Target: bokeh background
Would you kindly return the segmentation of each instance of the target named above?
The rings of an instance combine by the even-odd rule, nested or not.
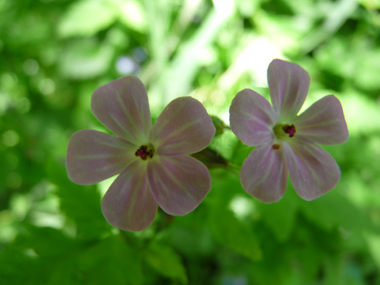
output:
[[[376,0],[214,0],[79,0],[0,0],[0,284],[334,284],[380,284],[380,2]],[[65,158],[68,139],[77,130],[87,128],[108,132],[90,112],[90,96],[97,87],[127,74],[137,75],[147,86],[153,119],[157,117],[169,101],[179,96],[191,95],[201,101],[209,113],[229,124],[228,108],[236,93],[245,88],[251,88],[267,97],[266,72],[269,62],[274,58],[287,59],[300,65],[311,74],[311,87],[304,108],[327,94],[334,94],[342,101],[350,134],[349,140],[342,145],[325,147],[341,166],[342,178],[334,190],[311,202],[300,200],[289,182],[287,192],[280,202],[268,205],[259,202],[244,192],[237,176],[238,168],[253,148],[244,145],[227,129],[213,140],[208,152],[201,157],[210,166],[213,186],[210,193],[195,211],[183,217],[172,217],[160,211],[151,227],[139,233],[124,232],[109,226],[102,215],[100,207],[101,198],[114,178],[92,186],[79,186],[69,181],[65,168]]]

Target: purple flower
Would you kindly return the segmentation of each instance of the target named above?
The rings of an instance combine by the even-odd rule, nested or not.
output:
[[[110,224],[122,229],[132,231],[140,231],[150,226],[156,216],[158,204],[167,213],[173,215],[185,215],[197,207],[211,189],[211,179],[207,168],[197,160],[187,155],[204,149],[211,141],[215,133],[215,128],[203,105],[198,101],[190,97],[181,97],[171,101],[152,126],[147,94],[144,85],[137,77],[127,76],[100,87],[92,95],[91,110],[100,122],[117,136],[114,136],[93,130],[81,130],[73,134],[69,141],[66,160],[68,174],[70,179],[77,184],[87,185],[96,183],[120,173],[108,190],[102,200],[102,212]]]
[[[345,142],[348,138],[348,131],[340,101],[335,96],[331,95],[325,97],[316,102],[300,115],[296,116],[305,100],[309,88],[310,78],[307,72],[298,65],[276,59],[270,63],[268,70],[268,82],[272,105],[262,96],[249,89],[243,90],[236,95],[230,108],[230,121],[232,130],[239,139],[245,144],[257,147],[253,150],[243,164],[240,175],[241,183],[246,192],[263,202],[268,203],[278,201],[285,192],[289,173],[294,188],[301,198],[308,200],[314,199],[334,188],[340,177],[340,170],[334,159],[323,149],[316,144],[334,145]]]

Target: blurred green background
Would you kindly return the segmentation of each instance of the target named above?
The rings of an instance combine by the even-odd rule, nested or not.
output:
[[[80,0],[0,0],[0,284],[339,284],[380,284],[380,2],[376,0],[214,0]],[[274,58],[287,59],[300,65],[311,74],[311,87],[304,108],[327,94],[334,94],[342,101],[350,134],[349,140],[343,145],[326,147],[341,167],[342,175],[338,186],[326,195],[311,202],[300,200],[289,182],[285,197],[277,203],[267,205],[259,202],[242,190],[236,169],[253,148],[242,145],[229,129],[214,139],[211,145],[211,160],[217,162],[211,172],[213,186],[210,193],[195,211],[183,217],[171,217],[160,210],[151,228],[137,233],[124,232],[108,225],[101,213],[100,200],[113,179],[91,186],[79,186],[68,180],[64,164],[68,139],[77,130],[87,128],[108,132],[90,112],[90,97],[96,88],[126,74],[135,74],[147,85],[153,119],[157,117],[169,101],[179,96],[191,95],[201,101],[211,115],[218,116],[228,125],[228,108],[236,93],[245,88],[251,88],[267,97],[266,72],[269,62]]]

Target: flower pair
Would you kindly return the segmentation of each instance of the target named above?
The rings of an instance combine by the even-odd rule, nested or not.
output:
[[[195,209],[211,189],[211,179],[207,168],[200,162],[188,155],[204,149],[211,141],[215,133],[215,128],[209,116],[201,103],[190,97],[181,97],[171,101],[152,126],[146,90],[140,80],[133,76],[127,76],[114,81],[97,89],[92,96],[91,109],[98,120],[117,136],[114,136],[92,130],[82,130],[74,133],[69,142],[66,161],[68,173],[71,180],[79,184],[93,184],[120,173],[106,193],[102,201],[102,212],[110,224],[125,230],[138,231],[149,227],[156,215],[158,205],[166,212],[172,215],[184,215]],[[341,105],[337,98],[331,95],[320,100],[299,116],[296,116],[304,102],[308,89],[310,80],[307,72],[297,65],[279,60],[273,60],[268,69],[268,80],[273,108],[264,97],[249,89],[239,92],[233,101],[230,110],[231,129],[243,143],[257,146],[244,162],[240,175],[243,188],[250,194],[264,202],[273,202],[279,200],[285,192],[289,172],[294,188],[303,199],[310,200],[324,194],[335,186],[340,176],[339,168],[333,158],[315,143],[336,144],[344,142],[349,137]]]

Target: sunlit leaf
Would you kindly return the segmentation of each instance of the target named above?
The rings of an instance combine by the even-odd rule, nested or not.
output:
[[[21,248],[27,249],[31,249],[39,256],[54,256],[69,252],[74,249],[78,242],[64,234],[60,231],[55,229],[46,227],[42,228],[34,227],[28,227],[27,232],[19,236],[16,241],[16,245]],[[59,243],[59,247],[55,246]]]
[[[48,174],[51,181],[59,186],[58,189],[58,195],[60,198],[60,208],[63,213],[65,213],[68,219],[74,221],[77,227],[77,231],[78,237],[86,239],[96,238],[101,236],[110,231],[110,227],[103,216],[101,210],[100,204],[101,198],[95,186],[83,187],[75,184],[68,179],[66,170],[63,166],[52,160],[48,163]]]
[[[58,32],[61,37],[82,36],[91,36],[97,33],[97,32],[106,28],[113,23],[116,17],[114,8],[108,4],[107,1],[89,0],[81,0],[83,1],[74,2],[69,8],[63,16],[60,21],[58,27]]]
[[[88,79],[99,75],[106,71],[110,66],[112,57],[114,52],[112,47],[104,44],[100,44],[94,40],[89,39],[87,40],[79,40],[71,42],[63,52],[59,60],[59,69],[64,77],[72,79]]]
[[[380,271],[380,236],[379,234],[375,235],[366,233],[365,236],[367,242],[370,249],[371,254],[376,264]]]
[[[126,1],[122,1],[120,4],[119,16],[119,20],[129,28],[130,28],[139,32],[145,32],[147,27],[146,16],[144,12],[144,8],[141,3],[141,2],[134,0],[130,0]]]

